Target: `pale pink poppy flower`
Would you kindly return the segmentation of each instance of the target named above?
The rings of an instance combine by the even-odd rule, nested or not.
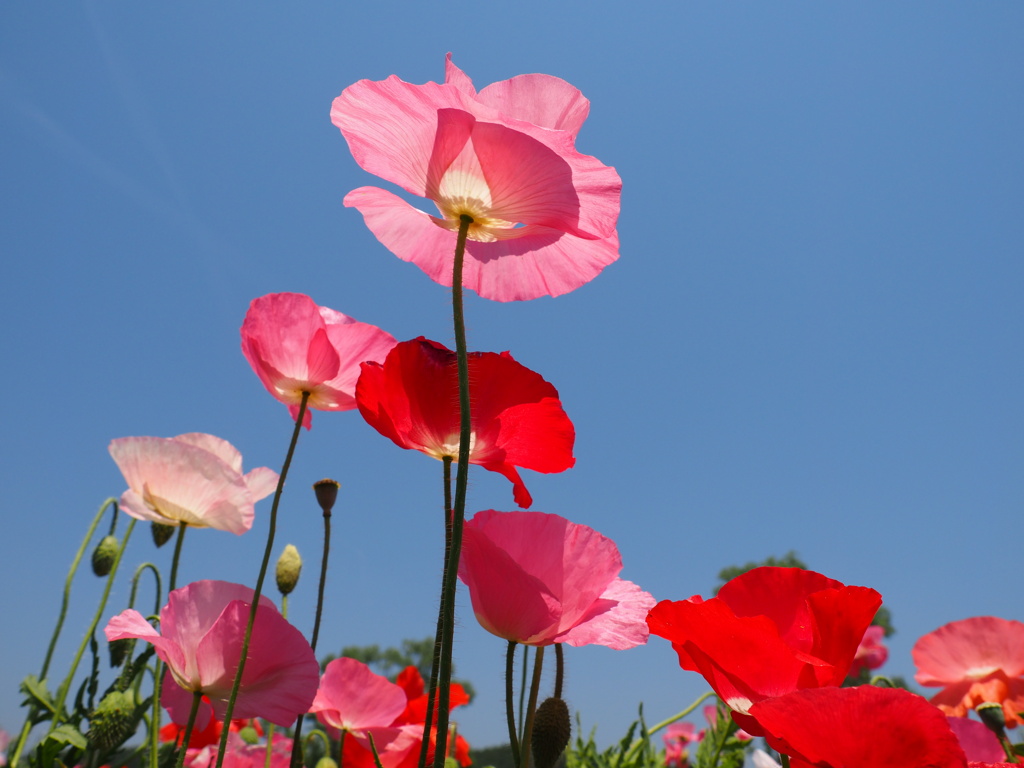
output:
[[[303,393],[309,391],[308,408],[329,411],[342,411],[356,408],[355,389],[362,361],[382,361],[396,342],[395,338],[375,326],[360,322],[330,308],[318,306],[307,295],[294,293],[276,293],[253,299],[241,327],[241,344],[243,353],[267,390],[277,399],[288,406],[293,420],[297,417]],[[311,413],[307,409],[303,423],[307,430],[311,425]]]
[[[646,616],[656,600],[633,583],[617,577],[623,565],[615,543],[586,526],[575,524],[554,514],[527,511],[507,512],[481,511],[465,524],[458,577],[468,586],[475,615],[485,630],[505,639],[536,646],[565,642],[574,646],[597,643],[620,651],[647,642]]]
[[[205,580],[195,582],[171,592],[167,604],[160,610],[160,632],[156,631],[137,610],[128,609],[111,619],[103,630],[108,641],[135,637],[151,643],[179,686],[189,692],[201,692],[209,698],[212,708],[203,710],[203,721],[195,723],[200,729],[206,726],[211,714],[223,721],[238,664],[254,591],[246,586],[220,581]],[[245,667],[232,718],[261,717],[282,726],[292,725],[298,715],[307,711],[315,696],[319,678],[319,666],[312,650],[300,631],[283,618],[268,598],[260,596]],[[174,696],[163,701],[173,705],[168,710],[177,723],[187,718],[188,710],[174,705]]]
[[[172,438],[134,437],[115,439],[109,444],[109,451],[130,487],[120,498],[121,509],[135,518],[172,526],[183,524],[199,528],[209,527],[241,534],[251,528],[254,515],[254,503],[274,492],[279,475],[265,466],[242,475],[242,455],[227,441],[209,434],[189,433]]]
[[[1024,709],[1024,623],[990,616],[982,616],[951,622],[921,637],[913,647],[912,654],[917,670],[915,678],[922,685],[944,687],[930,701],[949,715],[964,716],[971,709],[984,702],[996,702],[1002,704],[1008,727],[1024,723],[1020,714]]]
[[[370,749],[370,736],[385,768],[397,765],[422,741],[423,724],[395,724],[406,708],[409,699],[402,687],[373,672],[363,663],[351,658],[338,658],[328,664],[321,679],[318,691],[309,712],[314,713],[332,737],[339,738],[342,732],[350,733],[365,749]]]
[[[362,80],[347,88],[333,103],[331,117],[348,142],[352,154],[360,167],[436,204],[439,216],[420,211],[389,191],[365,186],[347,194],[344,205],[358,209],[373,234],[399,258],[414,263],[439,284],[451,286],[455,243],[461,215],[471,216],[462,285],[491,300],[509,301],[561,295],[582,286],[618,257],[617,219],[622,182],[615,170],[575,150],[575,137],[590,108],[580,91],[559,78],[541,74],[521,75],[476,91],[470,79],[447,56],[445,83],[409,84],[393,76],[383,81]]]

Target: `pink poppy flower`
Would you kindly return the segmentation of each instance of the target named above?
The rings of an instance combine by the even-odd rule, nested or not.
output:
[[[578,90],[559,78],[541,74],[523,75],[490,85],[478,93],[470,80],[447,55],[445,83],[408,84],[393,76],[378,83],[363,79],[346,89],[332,104],[331,117],[346,139],[360,167],[436,204],[439,216],[420,211],[390,192],[373,187],[362,187],[347,194],[344,205],[357,208],[374,235],[399,258],[415,263],[434,281],[450,287],[456,235],[462,214],[471,216],[462,284],[487,299],[509,301],[561,295],[582,286],[618,257],[617,221],[622,183],[614,169],[575,151],[575,137],[588,113],[589,103]]]
[[[984,723],[964,717],[947,716],[947,722],[950,728],[957,738],[969,761],[999,762],[1005,758],[1005,753],[998,738]]]
[[[561,472],[573,466],[574,429],[559,400],[557,390],[541,376],[516,362],[507,351],[500,354],[476,352],[468,354],[472,430],[469,462],[501,474],[513,483],[514,499],[519,506],[528,507],[533,501],[517,471],[517,466],[545,473]],[[355,393],[361,414],[371,426],[403,448],[418,450],[439,459],[449,456],[458,459],[460,424],[456,354],[441,344],[421,338],[397,344],[382,363],[364,362]]]
[[[649,634],[644,619],[656,600],[633,583],[617,577],[623,565],[615,543],[586,526],[575,524],[557,515],[538,512],[501,512],[489,510],[479,512],[465,524],[458,577],[468,586],[475,615],[483,628],[502,638],[524,644],[541,646],[564,642],[574,646],[597,644],[620,650],[646,643]]]
[[[944,716],[923,698],[904,690],[865,685],[851,688],[812,688],[757,702],[751,706],[751,713],[766,730],[765,738],[772,748],[791,757],[790,768],[851,768],[863,766],[874,768],[966,768],[967,760]]]
[[[212,435],[191,432],[173,438],[133,437],[114,439],[109,446],[109,451],[130,487],[120,498],[121,509],[135,518],[172,526],[183,523],[198,528],[208,527],[240,534],[251,528],[254,515],[254,503],[274,492],[279,475],[269,468],[261,467],[242,475],[242,455],[228,442]]]
[[[884,627],[873,625],[867,628],[857,650],[847,676],[856,677],[862,669],[874,670],[882,666],[888,658],[888,648],[883,644],[884,634]]]
[[[293,743],[291,737],[275,733],[269,746],[265,743],[249,744],[233,731],[228,737],[222,768],[289,768]],[[184,764],[188,768],[213,768],[216,764],[217,752],[219,744],[219,739],[213,743],[200,748],[189,748],[186,753]]]
[[[662,737],[665,745],[665,768],[688,768],[688,751],[685,746],[692,742],[697,742],[701,740],[704,734],[703,730],[698,734],[693,723],[683,721],[670,724]]]
[[[391,335],[372,325],[359,322],[330,308],[317,306],[306,294],[275,293],[252,300],[241,328],[242,352],[263,384],[274,397],[289,407],[293,421],[297,416],[303,393],[309,391],[308,408],[329,411],[342,411],[356,408],[355,387],[359,374],[359,364],[368,360],[381,361],[397,341]],[[311,425],[311,413],[307,409],[303,424],[308,429]]]
[[[182,690],[205,693],[211,705],[195,725],[201,729],[207,726],[211,715],[223,720],[237,667],[254,591],[242,585],[205,579],[170,592],[167,603],[160,611],[160,632],[156,631],[137,611],[129,609],[110,619],[104,631],[108,641],[126,638],[142,639],[153,644],[159,657]],[[307,711],[315,696],[319,677],[319,667],[312,650],[302,634],[282,617],[270,600],[261,595],[242,679],[233,714],[237,718],[261,717],[282,726],[291,725],[299,714]],[[162,700],[175,722],[184,723],[190,710],[182,709],[182,698],[171,696]]]
[[[723,701],[733,710],[733,718],[744,729],[755,736],[763,733],[748,712],[752,703],[804,688],[839,685],[844,681],[863,635],[881,603],[881,596],[873,589],[845,585],[812,571],[795,568],[761,567],[737,576],[722,587],[716,597],[706,600],[696,595],[684,601],[661,601],[646,618],[652,633],[671,640],[683,669],[700,672]]]
[[[982,616],[951,622],[920,638],[911,651],[917,670],[916,681],[924,686],[943,686],[942,690],[930,701],[949,715],[962,716],[982,702],[997,702],[1002,704],[1007,726],[1012,727],[1024,723],[1021,713],[1024,709],[1024,623],[988,616]]]

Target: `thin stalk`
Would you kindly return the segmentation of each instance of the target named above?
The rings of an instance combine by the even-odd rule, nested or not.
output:
[[[187,751],[196,718],[201,701],[202,695],[202,691],[195,691],[193,694],[193,700],[183,739],[177,755],[176,762],[177,768],[182,768]]]
[[[519,740],[521,744],[525,737],[522,729],[525,724],[525,706],[528,689],[527,683],[529,671],[529,650],[531,646],[523,644],[523,652],[521,678],[519,693],[518,712],[518,721],[520,725]]]
[[[163,662],[158,658],[154,665],[153,706],[149,736],[150,740],[150,768],[158,768],[159,733],[161,725],[162,714],[160,701],[163,678]],[[172,559],[168,591],[168,595],[176,589],[178,572],[183,547],[183,543],[188,524],[183,521],[179,521],[178,529]]]
[[[276,530],[277,513],[285,481],[295,450],[307,408],[310,392],[304,390],[301,400],[292,436],[275,491],[270,514],[268,537],[254,593],[241,649],[239,662],[226,708],[223,722],[225,723],[219,743],[216,768],[221,768],[225,754],[230,729],[228,725],[230,722],[247,659],[249,646],[263,585],[271,556]]]
[[[444,592],[451,546],[452,519],[451,472],[452,457],[446,456],[442,458],[443,464],[444,526],[445,533],[444,562],[442,577],[442,590],[436,626],[430,677],[427,688],[428,698],[423,736],[418,764],[419,768],[425,768],[429,745],[429,738],[434,717],[442,645],[444,621]]]
[[[690,705],[680,712],[658,723],[646,731],[648,737],[656,733],[663,728],[685,717],[695,711],[699,705],[709,698],[715,696],[714,691],[709,691],[697,699]],[[647,742],[643,739],[637,738],[630,746],[624,758],[624,763],[629,764],[644,745]]]
[[[447,748],[450,689],[455,616],[456,579],[461,548],[467,491],[471,433],[471,421],[467,347],[463,306],[462,274],[466,242],[472,218],[464,213],[460,218],[460,224],[455,251],[452,286],[453,312],[459,388],[460,428],[458,463],[452,519],[451,547],[447,557],[442,600],[444,615],[441,658],[439,666],[439,691],[437,709],[437,742],[433,768],[443,768]]]
[[[67,574],[57,621],[38,677],[41,683],[45,681],[56,645],[64,624],[69,604],[71,586],[85,551],[109,505],[114,505],[114,515],[117,515],[117,500],[109,497],[99,508],[74,558]],[[25,722],[10,756],[10,765],[17,766],[35,717],[39,708],[33,704],[29,709]]]
[[[553,697],[561,700],[563,687],[564,669],[563,648],[561,643],[554,643],[556,658],[556,671]]]
[[[506,690],[506,715],[511,749],[515,768],[520,768],[520,757],[519,742],[516,729],[514,706],[514,687],[513,683],[515,650],[517,644],[515,640],[510,640],[507,647],[505,676]]]
[[[521,753],[521,768],[529,768],[531,755],[530,743],[532,739],[532,731],[542,671],[544,652],[544,646],[538,646],[536,652],[525,725],[523,745]]]

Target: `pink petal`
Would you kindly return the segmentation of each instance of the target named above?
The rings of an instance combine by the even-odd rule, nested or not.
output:
[[[186,666],[186,659],[182,649],[174,640],[162,636],[136,611],[132,609],[127,609],[120,614],[111,618],[104,629],[104,633],[108,642],[128,638],[141,639],[154,645],[158,656],[172,669],[184,670]]]
[[[260,467],[251,471],[243,477],[254,502],[264,498],[275,492],[279,479],[278,473],[267,467]]]
[[[170,439],[200,448],[212,454],[218,458],[234,471],[240,474],[242,470],[243,462],[241,453],[229,442],[216,436],[204,433],[187,433]]]
[[[331,661],[326,667],[315,698],[309,711],[317,713],[321,722],[342,730],[360,732],[370,728],[390,727],[407,706],[407,696],[401,687],[374,673],[363,663],[351,658],[341,658]],[[378,742],[377,746],[380,750],[383,746]]]
[[[645,618],[657,602],[652,596],[633,583],[622,579],[615,579],[593,605],[582,621],[557,638],[555,642],[565,642],[574,646],[597,644],[606,646],[616,650],[622,650],[647,643],[649,633]]]
[[[578,89],[560,78],[544,74],[525,74],[488,85],[477,94],[477,100],[494,108],[504,115],[547,128],[567,131],[574,139],[589,113],[590,103]]]
[[[161,704],[168,713],[172,721],[177,724],[183,726],[187,725],[193,702],[194,693],[180,686],[169,669],[165,673],[161,690]],[[199,730],[206,728],[213,716],[213,709],[208,701],[201,701],[198,709],[194,727]]]
[[[605,239],[587,240],[537,226],[527,226],[514,231],[524,233],[516,238],[487,243],[471,242],[467,244],[463,285],[484,298],[500,301],[515,301],[566,294],[588,282],[618,258],[618,239],[614,234]],[[377,188],[363,187],[350,192],[344,199],[345,206],[357,208],[363,215],[366,224],[383,245],[398,257],[416,264],[435,282],[450,287],[456,234],[436,225],[431,216],[414,208],[396,195]]]
[[[911,651],[918,671],[914,678],[922,685],[946,685],[964,680],[980,679],[1000,669],[1009,677],[1024,675],[1024,623],[988,616],[982,616],[951,622],[920,638]]]
[[[983,723],[963,717],[947,717],[947,721],[969,761],[1000,762],[1006,757],[997,737]]]

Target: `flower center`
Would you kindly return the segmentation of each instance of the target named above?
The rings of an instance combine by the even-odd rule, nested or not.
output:
[[[461,216],[466,215],[473,220],[467,235],[469,239],[481,242],[491,242],[509,236],[508,231],[516,228],[517,222],[509,221],[494,215],[492,193],[470,140],[442,176],[438,187],[435,200],[443,218],[432,217],[436,224],[452,231],[459,230]]]
[[[435,458],[442,459],[449,457],[457,461],[459,450],[459,433],[453,433],[448,436],[440,443],[432,447],[427,449],[427,453]],[[469,455],[472,456],[476,447],[476,437],[475,432],[471,432],[470,437]]]

